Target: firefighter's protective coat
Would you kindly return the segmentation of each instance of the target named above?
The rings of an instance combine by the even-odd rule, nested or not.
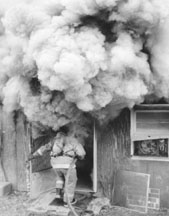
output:
[[[47,151],[51,151],[51,164],[56,174],[56,188],[63,189],[67,172],[67,171],[75,157],[77,157],[81,159],[83,159],[86,153],[82,145],[73,137],[67,137],[62,134],[58,133],[54,140],[41,147],[33,154],[37,155],[36,154],[42,155]],[[77,174],[75,164],[74,167],[72,167],[70,171],[70,175],[68,180],[67,189],[69,200],[72,201],[74,197],[74,193],[76,185],[77,179]],[[67,197],[65,193],[64,192],[63,198],[64,202],[67,202]]]

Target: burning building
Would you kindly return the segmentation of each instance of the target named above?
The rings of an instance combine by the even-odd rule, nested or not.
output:
[[[79,140],[85,145],[88,153],[85,164],[78,165],[83,169],[87,163],[89,177],[93,173],[92,191],[100,190],[109,198],[113,199],[114,177],[118,169],[134,171],[151,174],[150,187],[160,189],[161,195],[161,206],[169,207],[168,201],[169,196],[168,171],[169,108],[168,104],[169,96],[169,67],[168,63],[169,51],[168,41],[169,5],[167,1],[151,0],[52,0],[21,1],[1,2],[0,17],[0,69],[1,127],[1,143],[2,149],[1,158],[7,180],[11,181],[16,189],[25,190],[27,175],[24,161],[29,151],[35,150],[38,146],[43,144],[61,128],[65,128],[69,131],[69,135]],[[32,167],[32,178],[42,178],[41,171],[49,168],[48,161],[48,156],[39,163],[35,161]]]

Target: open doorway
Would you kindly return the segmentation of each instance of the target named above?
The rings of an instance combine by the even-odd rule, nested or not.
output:
[[[79,160],[76,165],[77,167],[77,175],[78,179],[76,191],[91,192],[96,192],[97,188],[97,146],[96,133],[95,126],[94,124],[91,135],[85,140],[85,146],[84,146],[86,153],[85,159],[81,161]]]
[[[84,160],[80,161],[77,162],[77,171],[78,179],[76,191],[85,192],[96,192],[97,190],[97,144],[95,126],[94,127],[92,123],[91,129],[91,133],[89,137],[85,140],[85,145],[84,147],[86,151],[86,156]],[[46,152],[43,156],[31,161],[31,169],[30,173],[31,173],[30,193],[32,198],[34,198],[38,196],[38,194],[55,187],[55,173],[52,168],[50,162],[50,152]],[[34,152],[37,148],[43,144],[41,143],[47,143],[50,139],[51,136],[42,136],[32,142],[31,151]]]

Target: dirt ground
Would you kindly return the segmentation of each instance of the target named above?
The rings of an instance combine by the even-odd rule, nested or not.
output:
[[[28,214],[26,210],[29,206],[31,202],[30,203],[29,196],[25,193],[20,193],[16,192],[6,197],[1,197],[0,200],[0,216],[35,216],[38,214]],[[116,206],[111,206],[113,207],[109,208],[102,209],[99,215],[100,216],[169,216],[169,210],[165,209],[158,211],[151,211],[147,214],[143,214],[135,212],[125,208]],[[39,214],[37,215],[48,216],[46,215],[50,216],[50,214],[45,215],[43,214]],[[85,214],[81,212],[81,216],[82,214],[84,216]],[[90,216],[89,214],[85,216]]]
[[[0,216],[26,216],[26,209],[29,203],[29,195],[28,197],[27,193],[22,193],[14,192],[14,193],[8,196],[4,197],[0,197]]]

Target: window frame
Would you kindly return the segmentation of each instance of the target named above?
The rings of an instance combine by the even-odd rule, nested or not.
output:
[[[139,112],[145,112],[143,113],[152,112],[158,113],[161,112],[165,112],[169,113],[169,105],[155,105],[157,106],[151,105],[139,105],[139,106],[134,108],[130,110],[130,131],[131,143],[130,154],[132,159],[135,160],[140,160],[159,161],[169,161],[169,130],[168,133],[164,132],[164,133],[161,132],[157,133],[157,131],[150,131],[146,133],[140,133],[136,131],[136,114]],[[153,139],[168,139],[168,157],[149,156],[138,156],[134,155],[134,141],[145,140],[150,140]]]

